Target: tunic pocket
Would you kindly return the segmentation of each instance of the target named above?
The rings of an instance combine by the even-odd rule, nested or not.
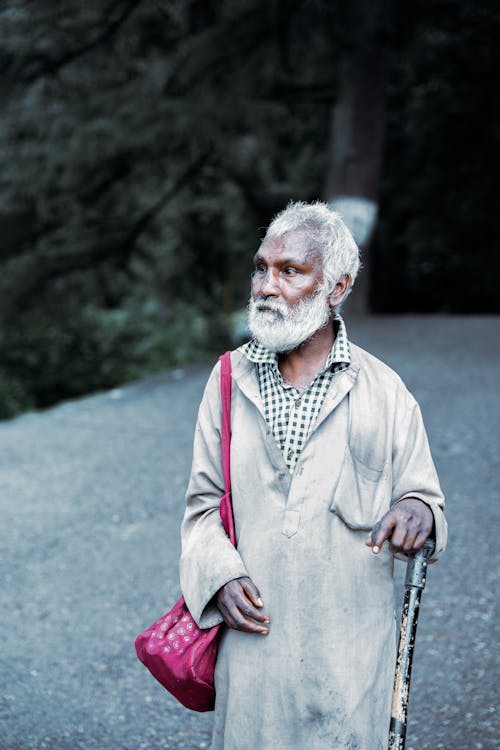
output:
[[[347,526],[353,529],[370,530],[381,517],[389,510],[391,498],[388,467],[386,463],[379,467],[369,466],[352,452],[348,443],[345,450],[344,459],[337,484],[333,491],[330,510],[342,519]]]

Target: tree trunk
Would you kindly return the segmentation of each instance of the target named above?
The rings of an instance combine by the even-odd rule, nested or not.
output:
[[[351,230],[362,252],[363,270],[355,292],[349,300],[349,310],[363,314],[369,310],[369,247],[377,220],[380,166],[385,122],[385,95],[387,75],[387,46],[390,0],[351,0],[347,11],[346,42],[339,65],[338,95],[333,109],[325,190],[325,200],[340,213]]]

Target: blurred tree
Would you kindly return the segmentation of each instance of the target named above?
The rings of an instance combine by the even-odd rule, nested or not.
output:
[[[366,312],[368,308],[369,255],[368,250],[374,231],[378,214],[380,170],[385,123],[385,103],[390,31],[390,0],[353,0],[342,9],[344,34],[342,47],[340,51],[338,95],[333,109],[325,192],[325,200],[344,217],[362,251],[364,271],[357,283],[357,293],[349,301],[350,311]]]
[[[373,306],[381,310],[463,309],[465,275],[476,262],[490,261],[498,236],[491,209],[495,171],[483,168],[498,148],[498,132],[491,120],[498,106],[493,87],[499,12],[473,0],[416,0],[410,14],[398,7],[387,36],[384,32],[385,0],[370,4],[355,0],[351,10],[337,0],[220,0],[90,0],[85,4],[72,0],[5,0],[0,9],[0,186],[2,198],[0,206],[0,415],[122,381],[220,348],[226,335],[227,313],[246,300],[251,254],[259,239],[257,231],[291,198],[309,200],[320,195],[328,172],[328,197],[355,194],[375,201],[383,125],[384,56],[388,52],[387,133],[379,230],[375,238]],[[490,277],[482,280],[469,309],[497,310]],[[437,294],[437,271],[444,271],[451,286]],[[483,241],[477,228],[488,229],[489,244]],[[387,268],[391,268],[391,285],[382,282]],[[347,129],[338,125],[349,114]]]
[[[220,347],[228,312],[246,299],[252,251],[258,241],[255,227],[261,227],[291,198],[311,198],[319,194],[325,159],[319,144],[327,141],[327,112],[334,99],[331,31],[334,5],[293,0],[212,3],[181,0],[101,0],[88,3],[8,0],[0,12],[3,119],[0,125],[0,183],[3,195],[0,226],[6,228],[1,252],[0,299],[0,351],[7,383],[3,389],[4,415],[24,405],[44,405],[89,388],[103,387]]]

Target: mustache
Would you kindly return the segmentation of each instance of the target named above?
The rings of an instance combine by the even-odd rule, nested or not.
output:
[[[274,300],[264,300],[256,301],[251,298],[249,305],[250,309],[260,313],[264,313],[268,312],[275,313],[282,317],[285,317],[289,311],[287,305]]]
[[[254,299],[250,297],[248,305],[248,309],[255,314],[256,312],[261,313],[271,312],[279,315],[280,317],[285,318],[302,308],[303,309],[309,305],[322,294],[322,290],[319,289],[301,300],[292,307],[283,302],[272,299]]]

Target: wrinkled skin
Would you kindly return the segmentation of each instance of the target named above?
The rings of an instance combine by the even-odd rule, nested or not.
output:
[[[269,631],[269,617],[262,612],[263,604],[258,589],[248,576],[229,581],[219,590],[215,598],[218,607],[228,627],[250,633],[255,633],[266,635]]]
[[[389,548],[393,554],[402,553],[406,555],[414,553],[423,547],[426,540],[433,533],[433,514],[429,507],[423,502],[416,498],[407,498],[395,504],[374,527],[369,538],[365,542],[372,550],[376,554],[380,551],[385,541],[390,539]]]

